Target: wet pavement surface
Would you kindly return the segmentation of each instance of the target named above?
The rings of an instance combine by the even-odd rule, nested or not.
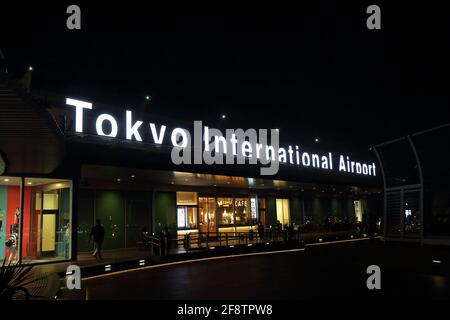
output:
[[[295,251],[203,261],[140,269],[82,280],[87,300],[106,299],[172,299],[177,300],[244,299],[338,299],[450,299],[449,273],[450,251],[449,247],[421,247],[417,245],[391,245],[378,242],[358,241],[352,242],[307,246],[304,251]],[[381,269],[381,290],[367,290],[366,281],[369,276],[366,272],[368,265],[378,265]]]

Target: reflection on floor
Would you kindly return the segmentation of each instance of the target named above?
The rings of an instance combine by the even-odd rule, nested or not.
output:
[[[151,256],[151,250],[148,248],[124,248],[126,249],[103,250],[102,252],[103,260],[98,260],[92,256],[92,252],[82,252],[78,254],[77,261],[71,261],[51,263],[40,265],[36,265],[35,269],[45,272],[56,272],[60,273],[65,271],[69,265],[77,265],[81,267],[88,267],[104,265],[140,259],[149,259]],[[340,237],[351,234],[347,231],[341,232],[313,233],[301,234],[301,240],[315,239],[325,236],[332,237]],[[187,252],[180,246],[179,248],[174,248],[169,251],[170,256]],[[225,245],[225,243],[215,244],[211,241],[208,246],[217,245]],[[256,236],[252,243],[261,242]],[[232,245],[231,240],[227,245]],[[238,244],[239,240],[235,240],[236,244]],[[41,262],[44,260],[40,260],[37,262]],[[241,242],[243,245],[245,242]]]

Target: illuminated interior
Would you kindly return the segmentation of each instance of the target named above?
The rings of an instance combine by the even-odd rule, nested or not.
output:
[[[25,178],[23,188],[23,209],[20,204],[21,182],[20,177],[2,177],[0,181],[0,258],[2,259],[6,257],[8,261],[15,262],[21,258],[23,263],[62,259],[63,260],[70,259],[71,255],[71,231],[72,185],[71,181],[64,180],[33,178]],[[19,256],[20,252],[19,247],[23,256]],[[19,227],[22,220],[22,228]]]

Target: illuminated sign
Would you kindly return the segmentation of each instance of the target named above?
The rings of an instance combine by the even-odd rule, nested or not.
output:
[[[168,138],[173,147],[171,156],[174,164],[191,164],[193,159],[193,164],[222,164],[225,157],[225,164],[234,164],[237,157],[237,164],[243,164],[247,161],[252,164],[260,163],[271,167],[261,168],[261,175],[272,175],[278,173],[278,163],[288,164],[306,168],[311,168],[367,176],[377,176],[377,168],[375,163],[365,163],[356,161],[349,156],[340,154],[336,156],[331,152],[321,153],[312,153],[301,150],[298,145],[285,147],[279,147],[279,139],[278,130],[270,129],[270,146],[268,142],[267,129],[249,129],[245,132],[241,129],[227,129],[224,137],[219,130],[202,125],[202,121],[194,121],[194,132],[193,136],[184,128],[174,128],[169,134],[166,125],[157,125],[151,122],[144,125],[143,121],[134,119],[132,110],[125,110],[125,129],[119,127],[119,123],[113,115],[105,113],[98,115],[95,122],[96,135],[112,138],[118,138],[119,133],[130,141],[142,142],[146,140],[156,145],[167,145]],[[75,133],[84,133],[84,113],[94,109],[92,103],[66,98],[66,104],[75,107]],[[143,129],[147,127],[147,133],[143,136]]]

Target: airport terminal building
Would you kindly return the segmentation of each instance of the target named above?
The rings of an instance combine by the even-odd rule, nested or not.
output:
[[[195,161],[195,152],[206,150],[205,130],[211,129],[204,123],[197,137],[195,125],[151,115],[142,111],[103,105],[74,97],[58,96],[40,92],[26,93],[2,82],[0,91],[0,257],[30,263],[76,260],[79,253],[90,251],[89,233],[96,220],[100,219],[105,229],[104,250],[135,248],[145,232],[157,234],[164,229],[173,239],[189,234],[246,233],[262,225],[267,229],[290,226],[305,233],[323,233],[333,230],[354,230],[367,222],[368,217],[379,220],[383,213],[382,177],[375,155],[356,156],[329,150],[306,150],[296,145],[284,146],[282,132],[278,154],[272,149],[244,143],[237,148],[245,157],[258,156],[276,157],[279,162],[279,169],[275,175],[261,175],[260,166],[248,163],[231,165],[199,163]],[[186,148],[182,127],[192,134],[192,163],[175,164],[172,155],[173,147]],[[216,148],[234,147],[218,141]]]

